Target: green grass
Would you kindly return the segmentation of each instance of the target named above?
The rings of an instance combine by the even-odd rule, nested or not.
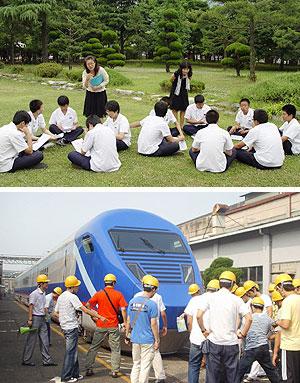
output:
[[[203,173],[196,170],[186,150],[184,157],[153,158],[143,157],[137,153],[137,140],[140,129],[132,129],[132,145],[130,149],[119,154],[122,165],[118,172],[105,174],[88,172],[72,168],[67,158],[67,153],[74,148],[70,145],[63,147],[55,146],[44,151],[44,162],[48,164],[48,168],[43,170],[27,170],[19,171],[13,174],[0,174],[0,186],[15,187],[131,187],[283,187],[298,186],[300,182],[299,162],[300,157],[286,157],[284,165],[281,169],[272,171],[261,171],[242,164],[235,161],[227,172],[222,174]],[[10,122],[16,110],[24,109],[28,110],[29,101],[34,98],[38,98],[44,101],[44,116],[47,123],[53,110],[57,107],[56,100],[59,95],[64,94],[70,98],[70,106],[77,111],[80,125],[84,125],[85,119],[82,115],[84,92],[59,90],[36,83],[20,82],[0,77],[0,126]],[[116,70],[131,79],[132,85],[116,87],[146,92],[142,102],[136,101],[127,96],[121,96],[116,92],[115,87],[109,86],[107,98],[119,100],[122,113],[132,122],[144,118],[153,107],[156,100],[150,97],[154,94],[165,95],[158,85],[160,81],[170,78],[171,73],[166,73],[161,65],[147,63],[141,68],[135,64],[130,64]],[[248,80],[248,72],[244,71],[241,77],[237,78],[234,70],[224,70],[220,68],[194,67],[194,81],[203,81],[206,86],[204,93],[207,103],[212,106],[224,101],[228,102],[229,106],[220,111],[220,127],[225,128],[233,123],[235,116],[230,110],[230,103],[240,101],[236,98],[237,93],[250,84]],[[279,72],[257,72],[258,80],[274,79]],[[33,78],[32,67],[25,66],[24,77]],[[186,137],[187,147],[191,148],[192,138]],[[257,104],[253,102],[253,107],[264,107],[264,104]],[[63,73],[56,79],[64,79]],[[195,95],[190,93],[191,98]],[[78,66],[73,69],[82,68]]]

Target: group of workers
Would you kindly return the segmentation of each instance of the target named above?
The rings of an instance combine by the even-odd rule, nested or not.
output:
[[[269,296],[261,293],[258,284],[250,280],[246,281],[242,287],[237,287],[235,274],[231,271],[224,271],[217,280],[212,280],[208,283],[206,292],[202,294],[198,284],[190,284],[189,291],[191,298],[182,315],[187,318],[187,324],[190,335],[190,349],[188,369],[188,383],[199,383],[200,367],[206,364],[206,383],[239,383],[243,381],[254,381],[257,377],[250,377],[261,367],[271,382],[300,383],[300,280],[291,278],[288,274],[280,274],[269,288],[272,301]],[[54,306],[53,300],[57,298],[54,312],[59,321],[66,343],[66,349],[60,381],[71,383],[84,378],[79,374],[78,351],[78,320],[76,311],[80,310],[91,316],[96,323],[96,327],[91,345],[86,358],[86,376],[94,375],[93,366],[98,351],[107,333],[111,350],[111,377],[116,378],[120,376],[120,329],[125,330],[125,344],[132,344],[132,353],[133,365],[130,377],[132,383],[148,383],[151,365],[155,371],[156,383],[166,383],[166,377],[159,349],[160,337],[167,334],[167,323],[166,308],[158,291],[159,281],[151,275],[145,275],[142,280],[143,290],[132,298],[128,305],[121,292],[115,290],[116,276],[108,273],[104,278],[105,288],[95,293],[85,305],[81,302],[76,294],[81,283],[75,276],[66,277],[64,293],[59,286],[46,296],[45,292],[50,281],[46,275],[38,275],[37,280],[38,287],[30,294],[28,326],[37,328],[37,331],[29,332],[24,349],[22,365],[35,366],[31,360],[37,336],[39,334],[41,354],[44,366],[58,366],[52,361],[49,351],[50,340],[49,317]],[[164,326],[159,334],[159,320],[161,314]],[[245,374],[253,365],[250,373],[246,379]],[[272,345],[273,358],[270,353],[270,344]]]

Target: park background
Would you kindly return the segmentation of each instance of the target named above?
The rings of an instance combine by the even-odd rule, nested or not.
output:
[[[300,10],[300,0],[245,0],[208,2],[199,0],[167,1],[145,0],[141,1],[117,0],[108,1],[2,0],[0,6],[0,126],[10,122],[16,110],[27,109],[31,99],[38,98],[44,102],[44,115],[46,122],[57,105],[57,96],[64,94],[70,98],[70,106],[76,110],[80,125],[84,125],[83,109],[84,93],[81,89],[82,58],[89,53],[96,54],[101,64],[109,71],[108,99],[116,99],[120,103],[121,111],[131,122],[140,120],[148,114],[159,97],[169,94],[166,84],[180,61],[188,59],[193,67],[192,91],[188,94],[191,98],[198,93],[203,93],[209,106],[218,110],[221,116],[219,125],[225,129],[234,122],[236,111],[234,104],[244,97],[249,97],[253,108],[265,108],[277,126],[281,126],[281,107],[286,103],[294,103],[299,110],[299,57],[300,47],[298,14]],[[223,174],[199,173],[195,168],[186,151],[184,157],[156,158],[146,158],[137,154],[137,140],[139,129],[132,129],[132,146],[128,151],[120,153],[121,169],[113,174],[95,174],[71,168],[66,154],[73,149],[69,144],[65,149],[57,146],[44,150],[44,161],[50,166],[42,171],[24,171],[1,175],[1,186],[205,186],[231,187],[299,186],[299,158],[287,156],[282,169],[274,171],[262,171],[234,162],[229,171]],[[187,145],[191,148],[192,138],[186,137]]]

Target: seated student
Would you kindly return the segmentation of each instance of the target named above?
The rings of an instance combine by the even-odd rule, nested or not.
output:
[[[83,133],[83,128],[78,125],[78,120],[77,116],[76,111],[69,107],[69,100],[67,96],[60,96],[57,100],[59,107],[52,114],[49,121],[50,126],[49,129],[51,133],[56,134],[64,133],[64,138],[57,140],[57,145],[64,146],[77,138],[81,134]]]
[[[31,119],[30,124],[29,122],[28,128],[31,134],[32,140],[33,141],[37,141],[40,135],[36,137],[36,134],[39,128],[43,133],[50,135],[52,137],[48,140],[53,140],[55,139],[55,135],[51,133],[47,128],[46,130],[46,124],[42,112],[43,114],[43,103],[41,100],[35,99],[31,101],[30,101],[29,105],[30,111],[27,113],[30,115]],[[47,147],[54,145],[53,143],[46,143],[38,150],[42,150]]]
[[[170,108],[170,97],[168,96],[164,96],[159,100],[164,102],[167,104],[168,108],[167,112],[164,118],[165,122],[169,125],[169,123],[174,123],[175,125],[175,127],[174,128],[170,128],[171,135],[174,137],[176,137],[179,135],[183,136],[182,130],[175,116],[169,108]],[[156,110],[152,109],[149,114],[151,116],[156,116],[155,111]]]
[[[120,168],[121,164],[119,160],[116,144],[116,139],[112,130],[107,126],[102,126],[100,118],[96,115],[91,115],[86,120],[86,125],[88,130],[85,136],[82,147],[81,153],[75,151],[68,153],[68,159],[74,164],[86,170],[91,170],[95,172],[111,172],[116,171]],[[90,156],[86,156],[87,151],[90,151]]]
[[[148,156],[156,157],[163,156],[169,156],[173,154],[179,150],[179,146],[178,142],[184,140],[183,136],[176,138],[172,137],[168,126],[164,119],[168,109],[166,102],[159,101],[155,104],[154,108],[156,115],[154,116],[148,116],[142,120],[129,124],[133,128],[141,126],[142,128],[139,135],[138,140],[138,152],[143,155]]]
[[[33,152],[31,135],[28,128],[28,125],[31,120],[30,115],[25,111],[17,111],[15,114],[11,123],[0,128],[0,172],[14,172],[26,168],[43,168],[48,166],[45,164],[39,164],[43,159],[43,154],[39,151]],[[25,142],[24,135],[27,140]]]
[[[253,117],[254,111],[250,106],[250,101],[245,98],[240,100],[240,108],[237,114],[235,119],[236,123],[234,126],[229,126],[227,129],[231,135],[233,134],[245,137],[249,131],[253,126]]]
[[[211,108],[205,104],[205,100],[204,96],[199,94],[194,99],[194,103],[188,106],[185,113],[185,117],[187,124],[183,126],[183,131],[187,134],[191,136],[195,135],[200,129],[207,127],[206,114]]]
[[[231,139],[229,133],[222,129],[217,125],[219,121],[219,113],[214,110],[209,110],[206,115],[207,127],[197,132],[193,143],[189,153],[196,167],[200,171],[207,171],[215,173],[225,172],[228,169],[235,157],[235,151],[233,151],[233,144]]]
[[[120,107],[118,101],[111,100],[106,103],[105,107],[106,113],[108,117],[103,125],[105,126],[109,126],[115,134],[116,138],[117,151],[119,151],[128,149],[131,143],[130,142],[131,134],[128,119],[124,115],[120,114]]]
[[[285,154],[290,155],[296,155],[300,153],[300,126],[299,122],[295,119],[296,113],[296,109],[294,105],[288,104],[282,107],[282,117],[285,122],[279,129],[279,131],[282,137],[281,137]]]
[[[266,111],[262,109],[256,109],[254,112],[254,126],[242,141],[234,145],[234,148],[237,149],[236,157],[239,161],[262,170],[272,169],[276,169],[282,166],[284,159],[284,153],[281,138],[276,125],[268,122],[268,115]],[[248,151],[242,149],[245,145],[249,147]]]

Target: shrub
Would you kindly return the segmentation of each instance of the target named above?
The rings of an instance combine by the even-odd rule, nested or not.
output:
[[[169,48],[173,51],[182,51],[183,47],[181,43],[178,41],[172,41],[169,46],[171,47]]]
[[[171,31],[169,32],[173,32],[174,31],[176,27],[176,23],[174,22],[167,22],[165,26],[166,30]]]
[[[116,44],[112,44],[112,48],[117,52],[120,52],[121,48],[120,45]]]
[[[2,69],[6,66],[5,65],[4,63],[0,61],[0,69]]]
[[[113,69],[107,68],[106,70],[109,76],[109,84],[113,86],[119,86],[128,85],[132,85],[132,81],[130,79]]]
[[[125,65],[125,61],[121,60],[108,60],[107,63],[108,66],[112,68],[116,67],[117,66],[123,66]]]
[[[13,66],[10,68],[10,72],[12,73],[16,73],[18,74],[24,71],[24,67],[22,66]]]
[[[101,51],[101,55],[106,56],[110,54],[116,53],[114,52],[116,51],[112,48],[110,47],[108,48],[104,48],[99,51]]]
[[[230,58],[226,57],[228,58],[223,58],[220,63],[221,63],[222,66],[227,67],[235,67],[236,63],[237,63],[235,59],[231,58]]]
[[[99,63],[101,66],[105,66],[106,65],[108,60],[104,57],[97,57],[97,59]]]
[[[157,49],[156,54],[157,55],[163,55],[167,54],[167,56],[170,52],[170,49],[167,47],[161,47]]]
[[[167,60],[167,65],[172,66],[170,65],[177,66],[181,63],[182,60],[177,60],[173,59],[171,60]]]
[[[100,40],[97,38],[90,38],[88,41],[89,45],[90,44],[100,43]]]
[[[82,54],[82,56],[86,57],[87,56],[93,55],[93,52],[91,51],[83,51]]]
[[[115,53],[107,55],[107,59],[110,60],[122,60],[124,61],[126,59],[125,55],[124,55],[120,53]]]
[[[168,32],[170,33],[166,33],[166,39],[170,41],[175,41],[179,39],[179,35],[177,33],[173,32]]]
[[[111,30],[106,30],[108,31],[103,32],[102,36],[102,40],[107,44],[111,44],[115,42],[116,41],[118,37],[117,33]]]
[[[65,72],[65,74],[66,78],[71,81],[81,82],[82,80],[82,70],[69,70]]]
[[[205,91],[205,85],[203,82],[197,81],[192,81],[191,84],[191,92],[202,92],[204,89]],[[158,84],[161,86],[162,90],[166,91],[170,91],[171,85],[170,81],[168,80],[164,80]],[[177,65],[177,62],[176,63]]]
[[[85,51],[91,51],[92,49],[92,44],[88,43],[85,43],[82,48],[84,52]]]
[[[174,9],[167,9],[163,14],[164,18],[169,20],[174,19],[178,19],[178,12]]]
[[[170,58],[171,60],[175,60],[182,59],[182,52],[178,51],[172,51],[170,54]]]
[[[40,77],[50,77],[48,78],[56,77],[63,69],[62,65],[55,63],[41,63],[43,64],[39,64],[35,69],[35,74]]]
[[[91,44],[93,52],[94,51],[99,50],[103,48],[103,45],[99,42],[100,43],[95,43]]]

